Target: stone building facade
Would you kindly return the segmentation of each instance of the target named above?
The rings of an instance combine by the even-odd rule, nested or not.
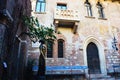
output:
[[[27,56],[26,58],[27,52],[28,43],[26,35],[19,36],[22,32],[26,32],[27,30],[27,28],[24,24],[23,26],[22,17],[23,15],[30,16],[31,12],[31,5],[30,0],[0,0],[0,80],[23,80],[24,78],[24,74],[26,63]]]
[[[48,67],[47,71],[46,69],[46,74],[83,74],[81,73],[89,74],[87,73],[94,74],[100,74],[107,75],[107,73],[114,72],[112,59],[113,53],[114,53],[118,52],[117,55],[117,59],[118,61],[115,61],[115,63],[120,64],[119,62],[119,50],[118,51],[113,49],[113,47],[111,47],[115,44],[112,44],[114,36],[117,41],[117,48],[119,49],[120,39],[119,40],[120,34],[120,5],[119,0],[76,0],[72,1],[68,0],[37,0],[31,0],[32,4],[32,15],[38,18],[40,22],[41,25],[50,26],[52,25],[56,32],[61,34],[56,34],[57,39],[54,42],[52,50],[52,57],[48,56],[47,52],[46,55],[46,67]],[[38,48],[39,44],[35,43],[34,45],[32,42],[32,50],[29,50],[29,58],[39,59],[39,50]],[[59,57],[59,40],[62,40],[62,50],[61,48],[63,54],[62,57]],[[56,70],[52,70],[52,68],[57,68]],[[67,69],[65,68],[68,67]]]

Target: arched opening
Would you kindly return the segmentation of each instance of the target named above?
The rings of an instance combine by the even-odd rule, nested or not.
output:
[[[59,39],[58,42],[58,58],[63,58],[64,54],[64,40],[63,39]]]
[[[87,62],[90,75],[91,74],[101,73],[100,64],[99,54],[98,49],[96,45],[97,44],[95,44],[92,42],[91,41],[88,45],[86,51],[87,49]]]

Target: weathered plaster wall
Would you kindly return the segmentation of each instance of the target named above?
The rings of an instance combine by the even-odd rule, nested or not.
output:
[[[62,36],[66,37],[65,38],[65,49],[64,58],[60,59],[56,57],[57,53],[56,52],[57,49],[54,45],[54,55],[56,55],[52,58],[46,58],[46,64],[49,65],[87,65],[86,60],[86,56],[85,58],[87,44],[89,44],[89,41],[94,42],[94,40],[98,41],[95,43],[97,46],[99,50],[100,57],[101,61],[102,61],[101,66],[105,66],[100,68],[102,69],[102,71],[106,73],[105,67],[106,68],[105,63],[107,63],[106,56],[111,50],[112,48],[111,42],[113,37],[113,32],[118,40],[119,42],[119,37],[120,23],[120,5],[118,2],[114,2],[108,1],[100,0],[100,2],[103,6],[104,7],[103,12],[104,10],[105,19],[100,19],[98,16],[98,10],[96,6],[97,2],[97,0],[89,0],[89,3],[90,1],[92,7],[93,17],[87,17],[87,13],[84,4],[85,0],[76,0],[72,1],[66,0],[46,0],[46,12],[44,13],[39,13],[35,12],[35,10],[36,0],[31,0],[32,2],[32,15],[38,18],[41,24],[49,26],[52,24],[54,26],[53,21],[54,23],[54,11],[56,8],[57,3],[66,3],[67,5],[67,9],[77,10],[79,11],[79,15],[80,21],[78,27],[77,33],[73,35],[72,28],[70,28],[58,27],[58,31],[60,31]],[[88,39],[91,39],[87,42],[85,41]],[[102,59],[102,55],[103,57],[105,59]],[[59,37],[59,36],[60,35],[56,36]],[[35,55],[37,55],[36,53]],[[96,39],[93,39],[94,38]]]

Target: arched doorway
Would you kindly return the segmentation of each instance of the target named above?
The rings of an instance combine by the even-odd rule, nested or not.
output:
[[[87,49],[87,61],[89,72],[90,74],[94,74],[101,73],[100,65],[100,61],[98,52],[98,48],[97,48],[96,44],[95,44],[92,42],[91,41],[88,45],[86,51]]]

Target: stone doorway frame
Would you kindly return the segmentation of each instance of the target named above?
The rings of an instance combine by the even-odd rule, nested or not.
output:
[[[104,46],[103,45],[98,38],[95,38],[94,36],[90,36],[86,38],[83,44],[83,49],[84,61],[84,65],[87,66],[88,66],[87,61],[87,51],[86,50],[89,43],[92,42],[95,44],[96,44],[96,45],[98,49],[98,53],[100,61],[100,64],[101,74],[107,75],[107,71],[106,68],[107,70],[106,66],[105,55],[104,50]],[[88,70],[86,70],[85,73],[88,74]]]

